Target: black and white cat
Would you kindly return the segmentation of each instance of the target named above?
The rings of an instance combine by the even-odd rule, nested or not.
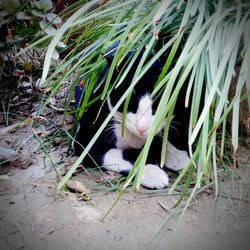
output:
[[[150,127],[154,120],[154,115],[160,98],[153,99],[150,95],[161,71],[162,66],[160,62],[153,63],[153,65],[135,86],[131,95],[125,120],[125,128],[122,136],[122,127],[123,105],[120,106],[106,128],[101,134],[89,152],[89,156],[84,159],[84,163],[88,164],[94,161],[99,165],[108,170],[120,173],[128,173],[131,169],[146,141]],[[97,101],[90,106],[83,115],[79,123],[78,128],[73,143],[73,147],[76,155],[80,155],[88,144],[107,116],[112,108],[119,100],[129,86],[139,61],[135,61],[134,65],[127,76],[119,87],[112,90],[109,96],[105,102]],[[151,145],[146,164],[142,175],[141,184],[145,187],[152,189],[161,189],[167,186],[169,182],[168,176],[164,170],[159,167],[161,156],[162,139],[164,124],[162,124]],[[187,139],[183,137],[183,133],[185,126],[181,120],[185,110],[181,114],[176,111],[175,118],[178,118],[174,122],[179,129],[170,130],[170,137],[172,143],[168,142],[167,147],[165,165],[168,168],[177,171],[181,169],[185,166],[189,159],[188,155],[186,151],[177,149],[173,144],[180,147],[180,143],[185,146],[180,149],[186,149]],[[113,55],[109,54],[106,58],[109,65],[112,61]],[[103,91],[100,89],[92,95],[92,99],[98,96],[98,91]],[[115,78],[120,69],[116,68],[113,77]]]

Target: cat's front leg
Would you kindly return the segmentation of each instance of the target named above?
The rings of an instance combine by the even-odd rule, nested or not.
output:
[[[167,174],[160,168],[159,167],[159,166],[151,164],[146,164],[143,170],[141,181],[141,185],[147,188],[154,189],[162,189],[168,185],[169,181]]]
[[[104,155],[103,162],[103,167],[108,170],[119,173],[127,173],[131,170],[132,166],[132,165],[129,161],[125,160],[124,161],[122,150],[120,149],[112,148]]]
[[[161,189],[167,186],[169,182],[167,174],[161,169],[156,165],[151,164],[147,164],[144,168],[141,181],[141,185],[147,188],[154,189]],[[103,167],[108,170],[115,172],[122,173],[120,172],[127,173],[132,169],[132,163],[131,163],[123,158],[123,154],[122,150],[113,148],[108,151],[104,156],[103,161]]]
[[[165,163],[165,166],[170,169],[177,171],[183,169],[186,165],[190,159],[186,151],[182,150],[179,150],[173,146],[170,142],[168,142],[167,147]]]

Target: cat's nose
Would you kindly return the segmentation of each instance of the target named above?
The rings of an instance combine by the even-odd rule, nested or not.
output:
[[[148,127],[137,127],[137,129],[140,134],[144,134],[146,131],[147,133]]]

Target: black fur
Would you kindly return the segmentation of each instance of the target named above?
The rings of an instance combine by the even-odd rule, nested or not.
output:
[[[83,152],[83,148],[86,147],[110,112],[106,101],[103,104],[100,100],[89,106],[80,121],[81,128],[76,134],[74,145],[75,152],[78,156]],[[188,110],[184,108],[184,99],[185,95],[181,93],[175,109],[174,116],[171,127],[175,129],[170,129],[169,136],[169,140],[176,148],[183,150],[187,150],[187,131],[189,114]],[[147,72],[137,84],[134,89],[128,107],[128,111],[135,112],[138,107],[138,100],[147,93],[152,93],[155,84],[161,72],[163,65],[160,61],[157,61]],[[99,166],[101,166],[103,157],[108,150],[116,147],[116,139],[114,134],[109,129],[105,129],[89,152],[90,158],[89,156],[84,159],[85,164],[93,164],[92,157]],[[130,72],[123,82],[118,88],[111,91],[110,97],[112,106],[116,104],[129,86],[137,66],[140,59],[140,55],[130,71]],[[147,161],[147,163],[155,164],[159,165],[162,143],[162,139],[158,136],[156,136],[153,141],[150,150]],[[123,151],[124,159],[134,163],[140,153],[140,149],[127,149]],[[153,113],[156,109],[160,98],[156,98],[153,102]],[[103,89],[100,88],[92,97],[92,99],[99,95]],[[112,61],[112,54],[107,59],[109,65]],[[114,72],[113,79],[117,77],[119,69]],[[105,68],[101,75],[104,76],[108,68]],[[123,108],[122,104],[118,110],[118,111],[122,112]],[[108,127],[112,125],[113,121],[110,121]],[[79,94],[78,92],[77,100],[79,101]],[[186,92],[184,88],[182,92]]]

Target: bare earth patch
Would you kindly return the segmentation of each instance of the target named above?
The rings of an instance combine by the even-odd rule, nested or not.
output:
[[[250,170],[249,147],[242,148],[239,160],[239,167],[229,179],[220,183],[219,197],[215,199],[213,195],[204,193],[199,195],[196,201],[187,211],[177,229],[175,227],[181,212],[182,206],[172,210],[173,206],[178,199],[178,195],[168,196],[166,192],[142,190],[136,193],[126,192],[103,222],[103,217],[112,206],[118,193],[103,187],[103,182],[117,178],[109,173],[102,173],[97,170],[82,171],[74,178],[83,183],[87,188],[91,190],[89,195],[58,192],[56,188],[58,180],[51,162],[39,148],[39,144],[30,128],[25,126],[1,137],[0,147],[14,148],[23,143],[23,149],[32,151],[28,159],[29,165],[20,168],[16,165],[11,165],[1,177],[0,182],[0,242],[1,250],[14,249],[34,249],[38,250],[51,249],[55,250],[82,249],[182,249],[188,250],[201,249],[249,249],[250,241]],[[62,172],[71,164],[72,158],[66,158],[67,147],[59,145],[50,149],[50,156],[53,161],[59,163],[58,171]],[[25,142],[26,138],[30,139]]]

